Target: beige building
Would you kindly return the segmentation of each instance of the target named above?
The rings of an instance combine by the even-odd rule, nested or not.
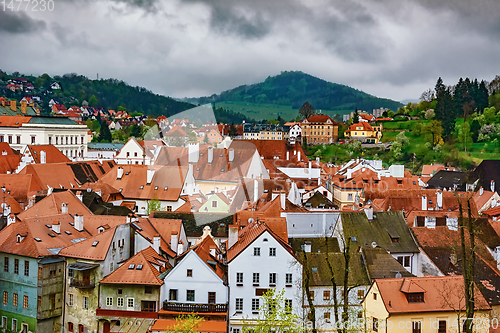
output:
[[[303,120],[301,127],[302,129],[302,137],[306,139],[307,144],[332,144],[338,140],[338,126],[329,116],[325,115],[315,115]]]

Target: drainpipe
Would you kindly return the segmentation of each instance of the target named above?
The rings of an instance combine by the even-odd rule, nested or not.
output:
[[[66,293],[67,275],[66,270],[67,262],[65,258],[64,263],[64,280],[63,293],[62,320],[62,333],[65,333],[65,318],[66,300]]]

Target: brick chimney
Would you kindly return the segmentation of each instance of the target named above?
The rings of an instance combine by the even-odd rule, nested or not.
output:
[[[11,100],[10,103],[10,109],[14,112],[18,111],[17,110],[17,101],[13,100]]]
[[[27,102],[26,100],[22,100],[21,103],[21,113],[23,114],[27,114]]]

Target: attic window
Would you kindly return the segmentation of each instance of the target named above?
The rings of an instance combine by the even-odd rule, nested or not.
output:
[[[69,231],[66,231],[64,232],[68,235],[69,235],[73,234]]]
[[[158,186],[155,186],[154,190],[158,190]]]
[[[130,264],[128,268],[129,269],[133,270],[135,266],[135,264]]]
[[[92,245],[92,247],[96,247],[99,242],[100,241],[94,241]]]
[[[399,238],[395,237],[391,237],[392,244],[393,243],[399,243]]]
[[[408,303],[417,303],[424,302],[424,293],[410,293],[412,294],[407,294],[407,299]]]
[[[41,239],[39,238],[33,238],[36,240],[34,241],[41,242]]]
[[[141,191],[144,187],[144,185],[141,185],[140,187]]]
[[[74,226],[74,222],[70,222],[68,223],[72,226]]]
[[[137,230],[142,231],[142,228],[139,226],[134,222],[133,224],[132,222],[132,224]]]
[[[50,229],[52,228],[52,226],[47,224],[45,226]]]
[[[48,233],[49,236],[53,238],[55,237],[55,234],[51,233]]]
[[[401,179],[397,179],[397,184],[402,184],[403,182],[403,180]]]
[[[317,273],[318,272],[318,268],[316,267],[312,267],[312,271],[313,273]]]
[[[263,242],[268,242],[268,240],[269,239],[265,238],[264,237]]]
[[[413,185],[416,185],[416,183],[417,182],[413,181]]]
[[[138,266],[137,264],[136,270],[142,270],[143,266],[144,265],[139,264]]]
[[[121,188],[120,187],[119,192],[122,192],[123,188]]]
[[[268,190],[266,189],[265,188],[264,193],[268,193]]]
[[[354,236],[352,236],[351,239],[352,242],[356,242],[357,240],[358,239]]]
[[[128,171],[124,174],[129,175],[130,173],[130,171]]]

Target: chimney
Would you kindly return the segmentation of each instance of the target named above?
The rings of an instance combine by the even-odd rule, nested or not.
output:
[[[308,253],[312,252],[311,251],[311,242],[309,241],[305,241],[304,245],[303,246],[304,251]]]
[[[254,179],[254,200],[252,201],[257,202],[259,198],[259,191],[258,180],[256,179]]]
[[[188,149],[188,162],[191,163],[198,163],[199,159],[199,144],[197,143],[195,144],[189,144]]]
[[[46,152],[43,150],[41,150],[40,153],[40,163],[42,164],[46,164]]]
[[[229,249],[237,242],[238,238],[238,226],[229,225],[228,238],[228,249]]]
[[[286,198],[285,193],[281,192],[280,195],[280,197],[281,209],[285,210],[286,206]]]
[[[316,157],[316,163],[319,167],[320,161],[320,157]]]
[[[310,160],[309,163],[308,169],[309,169],[308,175],[308,179],[311,179],[312,167],[312,163]]]
[[[161,239],[159,235],[160,234],[156,234],[153,238],[153,248],[159,255],[160,253],[160,245]]]
[[[1,102],[1,104],[4,108],[5,106],[5,99],[2,99]]]
[[[78,191],[76,192],[76,196],[82,203],[83,201],[83,195],[82,191]]]
[[[422,210],[425,211],[427,210],[427,198],[424,194],[424,196],[422,196]]]
[[[61,226],[59,221],[54,221],[52,224],[52,231],[53,231],[58,234],[60,234],[60,226]]]
[[[369,221],[372,221],[373,219],[373,207],[370,206],[370,207],[364,209],[364,211]]]
[[[61,206],[61,214],[68,214],[68,204],[66,203],[62,203]]]
[[[121,179],[123,175],[123,168],[119,167],[117,169],[117,180],[121,180]]]
[[[27,114],[27,102],[26,100],[22,100],[21,103],[21,113],[23,114]]]
[[[287,151],[286,154],[286,160],[289,160],[289,151]]]
[[[229,148],[228,152],[229,158],[229,162],[233,162],[234,160],[234,150],[233,148]]]
[[[497,268],[500,269],[500,246],[498,246],[495,248],[496,256]]]
[[[74,228],[78,231],[83,231],[83,216],[79,216],[78,214],[75,214],[74,219]]]
[[[133,213],[129,213],[126,218],[126,223],[131,223],[132,221]]]
[[[479,196],[482,196],[483,192],[483,187],[481,186],[479,190]]]
[[[297,158],[297,159],[300,163],[301,159],[301,153],[302,152],[298,151]]]
[[[155,171],[154,169],[147,169],[147,185],[149,185],[153,182],[152,181]]]
[[[7,226],[13,223],[15,223],[15,215],[11,213],[11,215],[10,213],[7,217]]]
[[[17,110],[17,101],[13,100],[11,100],[10,103],[10,109],[14,112],[18,111]]]
[[[490,185],[491,192],[495,192],[495,181],[493,180],[491,180]]]
[[[443,207],[443,193],[441,191],[437,191],[437,205],[438,209],[442,209]]]
[[[174,231],[171,233],[171,237],[170,246],[173,252],[177,253],[178,247],[178,236],[176,231]]]
[[[211,164],[213,160],[213,147],[209,147],[208,150],[208,163]]]

